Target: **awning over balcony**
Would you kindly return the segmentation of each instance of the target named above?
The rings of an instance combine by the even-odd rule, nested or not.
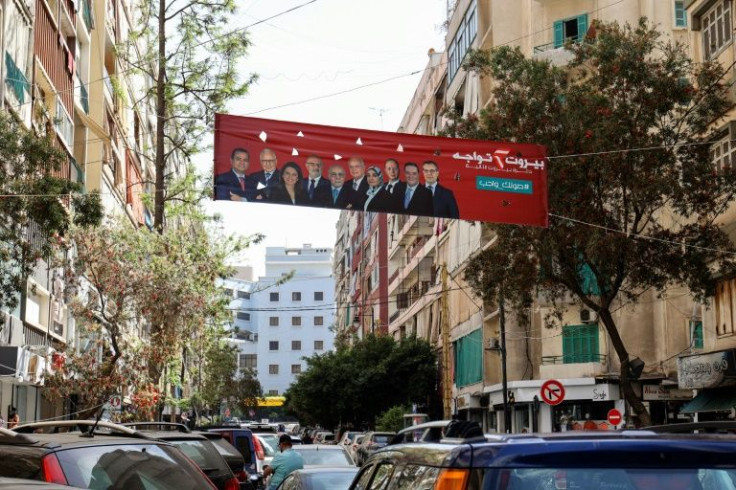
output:
[[[703,390],[694,398],[683,406],[679,412],[683,413],[710,412],[719,411],[729,411],[736,408],[736,392],[732,389],[723,389],[719,390]]]

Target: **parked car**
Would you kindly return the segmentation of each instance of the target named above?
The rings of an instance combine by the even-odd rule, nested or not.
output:
[[[374,431],[366,433],[360,445],[357,449],[357,453],[358,457],[356,463],[360,466],[364,463],[373,452],[389,444],[390,442],[397,433],[391,432],[379,432]]]
[[[236,477],[228,464],[210,439],[199,433],[193,433],[183,424],[152,422],[139,423],[124,424],[125,426],[132,427],[149,437],[172,443],[188,457],[195,462],[219,490],[240,490],[240,482]]]
[[[245,462],[245,470],[249,475],[262,474],[263,468],[263,461],[265,454],[261,445],[254,437],[252,431],[248,429],[244,429],[239,426],[208,426],[205,430],[220,434],[232,445],[238,450],[243,457]]]
[[[314,444],[329,444],[335,442],[335,433],[328,431],[320,431],[315,434],[313,441]]]
[[[347,450],[343,446],[337,445],[309,444],[292,447],[294,450],[301,454],[304,460],[304,468],[308,468],[318,466],[328,466],[332,467],[339,466],[356,466]]]
[[[373,453],[350,486],[350,490],[430,488],[451,488],[455,490],[498,490],[525,489],[546,490],[583,488],[596,489],[643,490],[651,488],[701,490],[736,489],[736,436],[704,434],[659,434],[649,431],[573,431],[551,434],[525,434],[483,435],[479,428],[474,434],[464,438],[447,438],[439,442],[390,445]]]
[[[69,421],[38,422],[19,425],[12,430],[0,429],[0,476],[32,479],[81,488],[106,488],[135,489],[152,488],[174,490],[214,489],[215,487],[199,468],[177,448],[168,442],[152,439],[138,431],[112,423],[92,420],[73,420]]]
[[[391,440],[390,444],[395,444],[409,442],[434,442],[439,441],[444,437],[445,429],[452,420],[439,420],[435,421],[431,421],[407,427],[399,431],[395,437]]]
[[[345,467],[327,468],[321,467],[316,468],[297,470],[289,474],[276,489],[279,490],[344,490],[350,485],[358,471],[358,467]]]
[[[230,444],[221,434],[205,431],[198,432],[208,438],[213,444],[221,455],[225,460],[237,479],[240,481],[240,490],[255,490],[261,486],[260,478],[259,474],[249,475],[245,469],[245,460],[235,447]]]
[[[354,439],[358,435],[364,434],[362,432],[354,431],[345,431],[342,436],[339,443],[347,447],[348,446],[353,443]]]
[[[75,488],[68,486],[34,480],[0,477],[0,490],[69,490]]]

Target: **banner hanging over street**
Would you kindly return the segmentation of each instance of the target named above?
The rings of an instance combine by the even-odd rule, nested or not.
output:
[[[539,145],[437,137],[337,127],[217,114],[215,122],[215,199],[394,213],[547,227],[548,221],[547,160],[545,147]]]

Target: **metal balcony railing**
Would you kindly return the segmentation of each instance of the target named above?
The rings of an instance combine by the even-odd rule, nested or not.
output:
[[[569,364],[592,363],[605,363],[607,359],[606,354],[594,354],[567,354],[552,356],[542,356],[542,365],[559,364]]]
[[[556,49],[562,48],[566,42],[570,41],[574,43],[577,43],[583,40],[585,35],[581,34],[579,35],[570,37],[566,39],[561,43],[555,41],[541,45],[535,46],[533,50],[534,54],[536,54]]]

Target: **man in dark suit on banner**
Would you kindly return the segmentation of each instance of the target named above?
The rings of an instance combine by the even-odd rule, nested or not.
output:
[[[367,199],[368,184],[365,178],[365,163],[362,157],[356,156],[348,158],[348,168],[352,178],[345,183],[352,191],[351,199],[352,209],[363,209],[364,204]]]
[[[399,164],[397,160],[393,158],[390,158],[385,161],[384,170],[386,182],[385,183],[386,190],[395,197],[399,196],[403,196],[406,184],[399,179],[400,170],[399,169]]]
[[[406,187],[403,195],[400,200],[404,213],[414,215],[433,216],[433,197],[431,192],[419,182],[419,169],[417,164],[412,162],[407,162],[404,166],[404,171],[406,182]]]
[[[433,195],[433,210],[436,217],[452,218],[456,219],[460,217],[458,206],[453,192],[439,184],[439,169],[436,162],[429,160],[423,163],[422,167],[425,183],[425,187],[431,191]]]
[[[255,181],[246,175],[249,166],[249,151],[243,148],[236,148],[232,150],[230,159],[231,167],[229,171],[219,174],[215,178],[215,200],[250,201],[255,197]]]
[[[321,158],[315,155],[309,155],[306,161],[307,175],[302,184],[308,199],[309,205],[325,207],[331,206],[330,181],[324,178],[322,174],[323,162]]]
[[[277,157],[274,151],[268,148],[264,148],[260,153],[260,160],[261,170],[252,174],[250,177],[254,181],[257,194],[257,199],[263,199],[268,200],[274,187],[279,183],[280,177],[280,173],[277,167]]]
[[[338,164],[333,164],[328,171],[328,175],[330,182],[330,198],[329,207],[344,209],[351,209],[351,205],[352,189],[345,182],[346,173],[343,167]]]

